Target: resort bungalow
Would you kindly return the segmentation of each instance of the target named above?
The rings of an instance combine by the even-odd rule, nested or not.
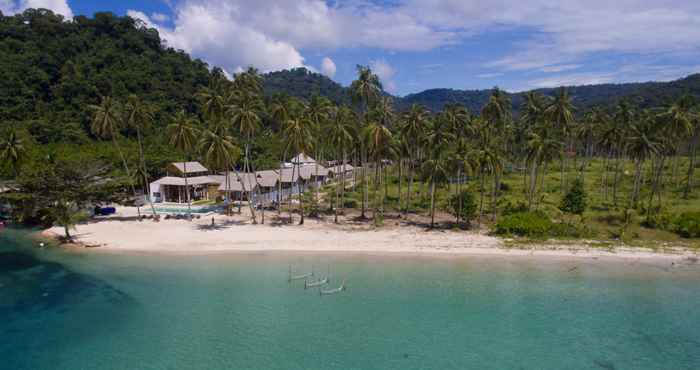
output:
[[[252,197],[255,198],[255,194],[258,190],[254,175],[251,173],[230,173],[228,176],[228,181],[226,181],[226,176],[215,176],[218,182],[218,193],[229,199],[239,201],[247,201],[249,193],[252,193]]]
[[[167,176],[152,182],[149,187],[151,200],[157,203],[163,202],[176,203],[187,203],[187,191],[189,190],[189,197],[190,201],[206,200],[215,200],[218,195],[218,190],[219,184],[218,180],[208,175],[208,170],[198,162],[172,163],[166,167]],[[187,186],[184,178],[187,177]]]
[[[347,180],[352,178],[354,171],[355,167],[351,165],[346,163],[345,165],[339,164],[333,166],[329,168],[329,176],[333,178],[340,179],[344,178]]]

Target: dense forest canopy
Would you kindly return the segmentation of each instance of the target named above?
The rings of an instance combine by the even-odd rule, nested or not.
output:
[[[169,116],[182,108],[191,113],[198,113],[195,95],[200,88],[207,86],[216,70],[211,71],[207,64],[180,51],[164,47],[156,30],[147,28],[143,23],[127,16],[119,17],[111,13],[97,13],[91,18],[77,15],[71,22],[47,10],[30,9],[12,16],[0,16],[0,121],[6,126],[26,128],[40,143],[86,143],[90,138],[88,106],[99,102],[101,96],[124,96],[135,94],[155,108],[155,129],[164,127]],[[613,106],[625,97],[642,108],[667,105],[685,93],[700,96],[700,75],[694,75],[677,81],[580,86],[568,88],[573,102],[581,111],[598,104]],[[269,97],[278,92],[309,101],[314,94],[324,96],[336,104],[351,104],[349,89],[320,74],[298,68],[291,70],[272,72],[263,75],[264,92]],[[413,104],[421,104],[435,113],[451,102],[463,105],[472,112],[478,112],[488,100],[490,90],[433,89],[401,97],[393,97],[397,110],[406,110]],[[510,94],[516,114],[526,93]],[[556,89],[539,89],[544,95],[553,96]]]

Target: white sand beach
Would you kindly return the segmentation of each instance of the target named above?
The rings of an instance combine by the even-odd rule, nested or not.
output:
[[[616,247],[612,250],[583,244],[575,245],[564,244],[528,245],[509,249],[503,239],[475,232],[440,230],[431,231],[420,227],[395,223],[390,226],[374,229],[369,224],[351,225],[336,225],[331,222],[307,218],[305,225],[271,224],[269,215],[267,224],[252,225],[246,217],[240,215],[231,217],[210,215],[190,222],[185,220],[140,221],[118,217],[105,218],[80,225],[73,232],[76,242],[92,251],[191,254],[204,254],[230,252],[278,251],[323,253],[328,252],[381,254],[410,254],[454,256],[480,255],[597,258],[601,257],[676,260],[699,256],[696,252],[679,249],[669,248],[661,252],[625,246]],[[55,227],[42,232],[44,236],[55,237],[63,235],[63,228]],[[216,219],[212,228],[212,217]]]

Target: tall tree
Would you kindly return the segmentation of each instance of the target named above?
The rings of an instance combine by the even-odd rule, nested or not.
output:
[[[336,174],[339,175],[336,179],[336,188],[335,197],[336,197],[334,217],[334,222],[338,224],[338,214],[344,207],[344,196],[346,176],[346,169],[347,153],[348,147],[353,143],[353,127],[354,113],[346,106],[342,106],[335,110],[329,125],[326,128],[325,134],[329,140],[330,147],[336,150],[336,158],[340,158],[341,164],[336,164]]]
[[[371,68],[365,66],[357,65],[357,78],[351,83],[350,90],[353,101],[359,104],[362,127],[369,125],[369,108],[378,98],[382,90],[382,85],[378,76],[372,72]],[[365,218],[365,212],[368,201],[367,162],[367,149],[364,142],[361,139],[359,143],[360,149],[360,156],[363,187],[363,199],[361,209],[361,217]],[[357,131],[359,132],[364,129],[360,126]]]
[[[188,220],[191,220],[191,206],[190,191],[188,182],[187,163],[191,154],[196,147],[196,142],[198,134],[198,131],[194,124],[194,120],[188,116],[183,109],[176,114],[172,123],[168,125],[166,129],[169,142],[176,149],[183,153],[184,157],[183,165],[185,185],[186,199],[188,207]]]
[[[285,150],[288,152],[299,153],[307,153],[313,151],[313,138],[312,134],[313,130],[313,123],[307,117],[301,116],[300,117],[292,118],[287,121],[283,131],[283,138],[285,145]],[[300,207],[300,217],[299,225],[304,224],[304,216],[302,187],[300,185],[298,192]],[[299,163],[295,161],[293,165],[292,180],[294,180],[294,169],[299,170]]]
[[[426,131],[426,127],[429,123],[429,112],[422,106],[414,104],[410,109],[402,114],[399,129],[401,139],[407,147],[407,152],[409,156],[407,159],[409,176],[406,203],[404,209],[404,214],[410,213],[410,208],[416,161],[416,155],[418,152]]]
[[[19,175],[19,171],[22,164],[27,156],[27,149],[22,139],[18,135],[16,131],[11,131],[7,136],[0,141],[0,164],[4,167],[8,167],[14,178],[15,178]]]
[[[101,105],[90,105],[89,108],[94,112],[91,129],[95,136],[105,139],[111,139],[114,146],[118,152],[122,162],[126,175],[129,180],[133,196],[136,198],[137,196],[132,174],[130,170],[126,159],[117,140],[121,130],[123,122],[121,118],[121,108],[118,103],[114,101],[110,96],[102,97]],[[137,199],[137,212],[140,220],[140,205]]]
[[[124,111],[125,119],[125,126],[135,129],[137,136],[137,142],[139,149],[139,158],[141,169],[141,174],[143,177],[146,196],[153,214],[155,217],[156,213],[150,194],[149,182],[143,145],[143,132],[150,126],[153,121],[153,113],[150,107],[141,101],[141,99],[137,96],[132,94],[128,98]]]
[[[567,168],[566,158],[570,155],[576,155],[573,152],[573,142],[572,137],[573,131],[574,113],[575,109],[568,92],[568,88],[561,87],[550,104],[545,111],[546,116],[555,124],[555,128],[561,133],[562,140],[566,142],[566,149],[567,153],[561,157],[561,190],[563,194],[566,190],[566,172]]]

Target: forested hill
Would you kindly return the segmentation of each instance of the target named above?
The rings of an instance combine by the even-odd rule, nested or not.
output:
[[[163,47],[157,31],[143,27],[130,17],[117,17],[110,13],[98,13],[92,18],[78,16],[71,22],[65,22],[63,18],[48,11],[31,9],[14,16],[0,16],[0,120],[5,125],[27,125],[32,135],[40,141],[82,142],[87,139],[90,112],[87,105],[98,104],[101,95],[124,98],[133,93],[155,107],[158,115],[169,114],[180,108],[194,109],[196,91],[208,84],[211,75],[207,64],[184,53]]]
[[[630,99],[634,104],[643,108],[663,106],[687,93],[700,97],[700,73],[670,82],[658,82],[611,84],[572,86],[568,88],[574,104],[580,111],[594,106],[612,106],[621,99]],[[292,70],[275,72],[265,75],[265,84],[267,93],[280,92],[306,99],[316,93],[327,96],[336,103],[349,102],[349,90],[325,76],[299,68]],[[473,112],[478,112],[486,103],[492,91],[486,90],[429,89],[415,94],[410,94],[403,97],[393,97],[398,110],[403,110],[414,104],[421,104],[433,111],[440,111],[447,103],[458,103],[464,105]],[[518,110],[526,92],[510,94],[514,110]],[[552,97],[556,92],[555,88],[535,90]]]
[[[92,18],[77,16],[70,23],[47,10],[29,10],[13,16],[0,16],[0,122],[5,126],[23,126],[39,141],[75,143],[89,141],[90,104],[97,104],[102,96],[112,96],[122,101],[130,94],[135,94],[155,108],[155,126],[166,125],[169,115],[182,108],[193,113],[197,112],[196,92],[208,84],[213,74],[206,63],[192,58],[183,52],[164,47],[157,32],[128,17],[118,17],[110,13],[97,13]],[[610,105],[623,98],[631,98],[635,104],[644,107],[663,105],[687,92],[700,97],[700,74],[675,81],[660,83],[612,84],[570,87],[573,103],[582,111],[597,104]],[[264,74],[264,87],[266,94],[283,93],[308,100],[314,94],[324,95],[336,103],[350,103],[349,89],[320,74],[300,68]],[[486,90],[433,89],[395,99],[397,110],[404,109],[414,103],[423,104],[435,112],[448,103],[461,103],[476,113],[484,106],[490,92]],[[512,94],[513,107],[518,109],[524,93]],[[555,89],[542,89],[543,93],[552,95]]]
[[[308,100],[314,95],[321,95],[326,97],[337,104],[350,104],[350,98],[349,89],[345,88],[338,83],[323,75],[309,71],[305,68],[296,68],[296,69],[271,72],[263,75],[264,79],[264,88],[266,95],[270,96],[276,93],[282,93],[309,101]]]

